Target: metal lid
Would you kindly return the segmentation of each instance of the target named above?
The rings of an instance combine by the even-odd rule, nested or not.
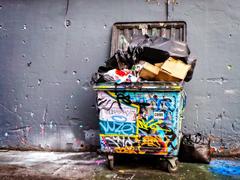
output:
[[[142,35],[146,34],[152,36],[156,36],[163,37],[179,41],[186,42],[187,40],[187,27],[186,22],[182,21],[157,21],[153,22],[123,22],[115,23],[112,28],[111,50],[110,56],[112,56],[118,49],[122,49],[123,50],[127,47],[130,42],[131,44],[132,37],[135,35]]]

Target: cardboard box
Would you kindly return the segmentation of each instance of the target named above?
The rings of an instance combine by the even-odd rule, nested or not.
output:
[[[176,78],[170,75],[166,72],[164,72],[161,68],[163,64],[164,63],[158,63],[154,65],[160,68],[159,74],[156,76],[155,75],[155,80],[158,81],[162,81],[175,82],[179,82],[182,80],[177,78]]]
[[[158,74],[160,70],[160,68],[158,68],[158,67],[151,64],[147,62],[144,62],[143,66],[143,70],[144,69],[156,75],[158,75]]]
[[[154,65],[151,64],[147,62],[141,61],[141,63],[143,66],[142,70],[140,72],[140,77],[147,80],[156,81],[160,81],[179,82],[185,79],[187,73],[191,67],[191,66],[184,63],[180,60],[177,60],[171,57],[166,60],[166,61],[162,63],[158,63]]]
[[[158,68],[158,67],[151,64],[147,62],[143,62],[143,67],[139,74],[141,78],[148,80],[155,80],[155,77],[159,74],[160,68]]]
[[[169,75],[179,79],[184,80],[186,76],[188,71],[190,70],[191,66],[191,65],[186,64],[180,60],[177,60],[171,57],[169,58],[163,63],[161,67],[161,71],[162,71],[168,74]]]

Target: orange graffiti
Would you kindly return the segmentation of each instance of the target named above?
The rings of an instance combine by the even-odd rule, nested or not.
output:
[[[157,137],[153,136],[144,136],[141,144],[143,147],[145,145],[151,147],[161,147],[161,145],[162,139],[160,137],[156,136]]]
[[[159,152],[155,154],[163,154],[161,155],[167,154],[168,148],[168,142],[164,142],[161,138],[162,137],[156,136],[144,136],[141,144],[142,148],[143,146],[159,148]]]
[[[125,146],[123,147],[115,147],[114,150],[116,153],[122,153],[133,154],[137,154],[137,152],[136,152],[134,147],[132,146]]]

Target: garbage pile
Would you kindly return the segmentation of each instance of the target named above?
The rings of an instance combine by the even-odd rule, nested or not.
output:
[[[182,82],[181,81],[189,82],[192,78],[193,73],[196,63],[196,59],[191,58],[189,49],[188,45],[184,42],[177,41],[161,37],[152,36],[144,35],[139,35],[133,37],[131,42],[126,50],[117,50],[113,56],[105,62],[105,66],[100,66],[97,73],[96,72],[92,79],[94,83],[105,82],[114,82],[118,84],[126,82],[131,83],[131,82],[152,81]]]

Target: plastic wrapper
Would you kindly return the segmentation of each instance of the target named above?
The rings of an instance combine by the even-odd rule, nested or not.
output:
[[[128,69],[121,70],[115,69],[113,69],[109,71],[103,75],[105,81],[115,82],[115,83],[119,84],[125,82],[136,82],[140,81],[140,79],[134,75],[133,75],[132,71]]]

